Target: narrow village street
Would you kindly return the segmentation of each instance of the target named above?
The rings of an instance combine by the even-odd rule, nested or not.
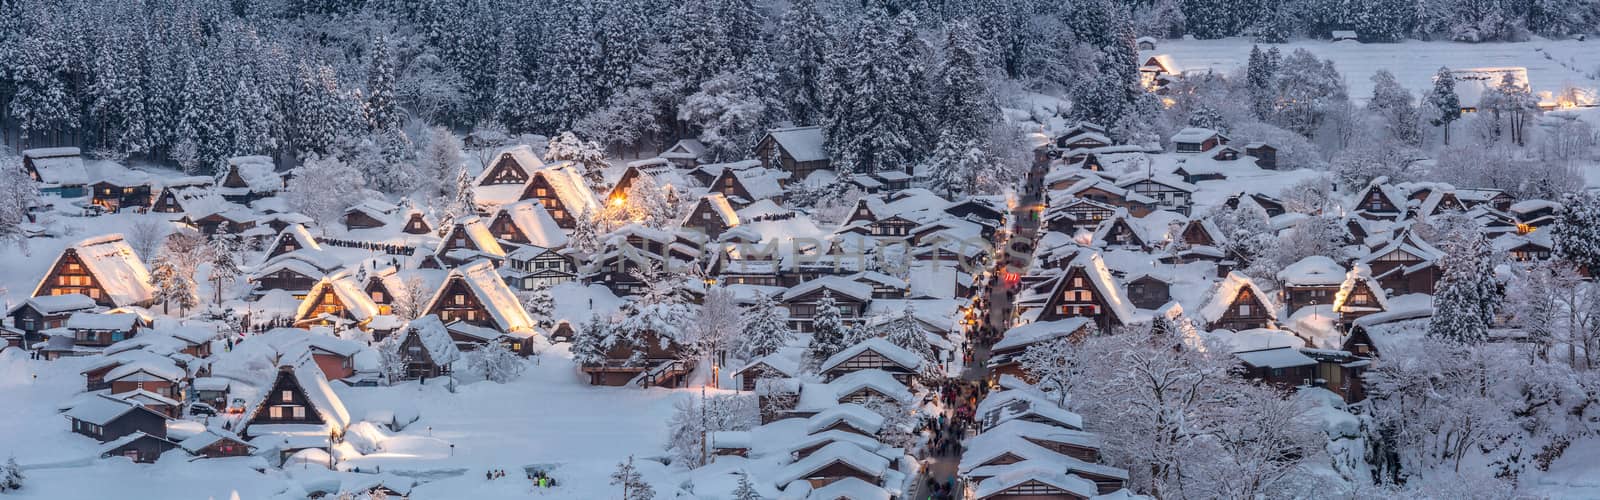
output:
[[[1023,190],[1017,197],[1009,215],[1011,232],[996,237],[996,261],[982,297],[983,314],[981,322],[968,332],[969,346],[967,363],[961,377],[935,389],[947,411],[932,426],[932,435],[927,447],[927,465],[910,498],[914,500],[960,499],[963,486],[958,477],[964,441],[979,432],[976,411],[977,404],[987,393],[989,348],[1008,327],[1014,300],[1020,288],[1019,283],[1006,277],[1024,274],[1029,266],[1038,228],[1039,215],[1036,209],[1049,159],[1040,154],[1028,173]]]

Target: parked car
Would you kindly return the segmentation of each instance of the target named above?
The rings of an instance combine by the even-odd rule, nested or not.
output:
[[[190,404],[189,411],[191,416],[215,416],[218,414],[217,410],[207,403],[198,402]]]

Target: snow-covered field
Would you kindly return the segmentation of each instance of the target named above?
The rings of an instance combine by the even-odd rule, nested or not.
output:
[[[1317,40],[1301,40],[1280,44],[1258,44],[1247,38],[1229,38],[1216,40],[1160,40],[1155,50],[1140,51],[1142,59],[1158,54],[1170,55],[1183,72],[1212,71],[1228,74],[1244,69],[1253,45],[1277,47],[1285,56],[1297,49],[1306,49],[1320,58],[1333,61],[1336,68],[1345,77],[1351,99],[1363,103],[1372,93],[1371,77],[1377,70],[1389,70],[1400,83],[1418,95],[1432,87],[1432,77],[1441,66],[1457,70],[1481,68],[1526,67],[1533,92],[1557,92],[1569,85],[1589,89],[1600,88],[1600,42],[1569,40],[1538,40],[1525,42],[1493,43],[1428,42],[1412,40],[1389,44],[1365,44],[1352,41],[1332,42]]]
[[[359,420],[371,410],[415,408],[421,419],[382,440],[382,450],[340,465],[425,480],[414,492],[414,498],[526,498],[534,492],[521,470],[525,466],[550,464],[562,485],[538,493],[545,498],[602,498],[614,493],[607,477],[620,459],[634,454],[647,477],[665,473],[665,467],[642,460],[660,455],[667,438],[667,423],[675,399],[699,392],[682,390],[593,387],[580,380],[563,347],[542,355],[521,378],[508,384],[477,382],[460,384],[452,395],[437,378],[421,388],[414,382],[387,387],[355,388],[333,384],[354,417]],[[82,392],[81,367],[99,358],[69,358],[53,362],[29,360],[21,350],[6,350],[0,357],[0,391],[7,403],[0,408],[0,454],[14,456],[26,471],[29,487],[11,494],[11,498],[56,499],[93,498],[115,490],[127,498],[196,499],[225,498],[237,491],[241,498],[304,498],[299,485],[365,479],[354,473],[334,474],[315,464],[257,471],[266,465],[258,459],[199,460],[189,463],[187,454],[169,453],[156,465],[137,465],[122,459],[92,460],[100,444],[72,433],[55,408]],[[483,475],[487,469],[505,469],[506,477],[488,482]]]

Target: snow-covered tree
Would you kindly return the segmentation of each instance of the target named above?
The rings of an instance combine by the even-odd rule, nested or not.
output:
[[[29,221],[29,210],[33,207],[40,205],[39,192],[35,183],[25,174],[16,158],[12,157],[0,162],[0,244],[14,243],[26,254],[28,250],[25,226]]]
[[[417,163],[420,188],[426,198],[445,199],[453,193],[455,174],[462,166],[462,146],[460,140],[452,133],[443,127],[428,128],[426,146]]]
[[[918,355],[922,360],[922,371],[924,376],[935,377],[943,374],[942,365],[936,352],[927,339],[928,332],[921,327],[911,308],[907,307],[898,315],[881,325],[879,329],[879,336],[883,337],[889,342]]]
[[[812,319],[812,336],[807,349],[807,358],[812,366],[818,366],[827,359],[847,347],[843,343],[846,328],[835,300],[830,291],[824,291],[823,295],[816,305],[815,314]]]
[[[674,412],[668,423],[671,435],[667,448],[672,454],[674,463],[686,464],[690,469],[708,464],[709,454],[704,440],[711,433],[725,431],[747,431],[760,424],[760,414],[756,397],[746,394],[719,394],[706,397],[683,397],[674,402]]]
[[[522,358],[503,343],[496,341],[492,341],[471,352],[467,357],[468,363],[472,370],[488,380],[498,383],[505,383],[515,379],[525,371],[527,365]]]
[[[414,320],[424,314],[427,303],[431,299],[432,291],[426,288],[420,277],[413,276],[400,281],[398,290],[389,290],[393,296],[392,313],[402,320]]]
[[[622,487],[622,500],[651,500],[656,496],[653,488],[641,475],[633,464],[634,458],[630,455],[625,462],[619,462],[610,477],[610,485]]]
[[[1436,244],[1444,254],[1439,263],[1442,273],[1434,299],[1434,313],[1429,323],[1428,337],[1468,344],[1478,344],[1486,341],[1500,303],[1500,294],[1495,277],[1491,243],[1478,231],[1476,222],[1461,214],[1447,214],[1430,219],[1435,233],[1443,237]]]
[[[731,493],[733,500],[763,500],[763,498],[756,489],[753,482],[750,479],[750,474],[747,472],[741,472],[739,476],[739,480],[734,491]]]
[[[210,267],[210,276],[214,284],[216,305],[221,305],[226,285],[238,278],[242,273],[239,260],[240,250],[240,244],[236,236],[228,234],[220,234],[214,236],[210,241],[210,247],[208,252]]]
[[[861,22],[852,41],[835,43],[828,75],[829,82],[827,104],[830,114],[824,125],[830,155],[838,168],[856,172],[871,173],[895,170],[904,171],[919,158],[923,151],[917,147],[929,132],[926,125],[929,112],[927,101],[926,47],[916,36],[909,19],[892,18],[881,9],[873,8]]]
[[[380,34],[373,38],[368,58],[366,98],[365,107],[367,124],[373,130],[386,130],[400,126],[401,116],[396,104],[395,73],[394,62],[389,52],[389,40],[386,35]]]
[[[1037,387],[1046,393],[1059,405],[1065,407],[1070,403],[1076,384],[1083,381],[1079,376],[1083,364],[1072,341],[1065,337],[1036,343],[1027,347],[1019,361],[1024,371]]]
[[[476,202],[474,180],[463,164],[455,171],[452,194],[448,204],[448,219],[452,221],[474,216],[478,213],[478,207]]]
[[[1278,72],[1274,88],[1276,95],[1272,107],[1272,122],[1307,137],[1311,137],[1321,127],[1331,110],[1349,102],[1342,76],[1338,73],[1331,61],[1323,61],[1305,49],[1297,49],[1282,61],[1280,67],[1294,70]]]
[[[1562,206],[1558,213],[1558,217],[1550,229],[1554,252],[1556,256],[1592,271],[1600,270],[1600,197],[1588,192],[1568,194],[1562,198]]]
[[[734,161],[748,157],[759,139],[781,116],[782,106],[773,92],[775,76],[763,59],[753,61],[750,67],[733,69],[719,74],[701,83],[697,92],[686,97],[678,110],[678,119],[694,125],[700,130],[698,139],[705,146],[702,161],[715,162]]]
[[[735,293],[725,287],[715,286],[707,290],[686,329],[687,336],[683,343],[687,354],[699,360],[708,360],[717,358],[728,352],[744,329],[742,312],[735,300]]]
[[[1513,74],[1506,73],[1495,87],[1484,92],[1477,104],[1478,109],[1488,111],[1494,125],[1493,129],[1497,137],[1505,136],[1513,145],[1525,146],[1528,124],[1538,111],[1538,101],[1528,86],[1517,79]]]
[[[669,200],[669,192],[671,188],[663,187],[656,182],[653,176],[645,175],[636,178],[624,193],[623,202],[620,207],[607,206],[608,209],[620,209],[620,213],[610,217],[615,220],[638,222],[652,228],[665,228],[676,222],[677,212]]]
[[[1435,74],[1433,78],[1433,86],[1423,99],[1425,112],[1430,124],[1436,127],[1443,127],[1443,143],[1449,145],[1449,138],[1450,124],[1461,117],[1461,105],[1458,95],[1455,90],[1455,78],[1447,67],[1441,67]]]
[[[794,332],[789,328],[785,310],[768,295],[763,293],[758,295],[755,302],[746,311],[743,321],[741,356],[751,360],[772,354],[786,346],[794,338]]]
[[[1385,70],[1380,70],[1371,77],[1374,83],[1373,94],[1367,105],[1367,109],[1380,117],[1389,137],[1412,146],[1420,145],[1419,114],[1412,102],[1411,94],[1399,84],[1394,75]]]
[[[1333,207],[1333,184],[1325,178],[1307,178],[1285,188],[1279,196],[1284,205],[1285,209],[1291,212],[1312,215],[1317,215]]]
[[[532,290],[522,294],[521,301],[523,306],[539,328],[548,330],[554,326],[555,310],[555,303],[549,284],[541,283]]]
[[[547,162],[570,161],[577,164],[591,188],[599,190],[604,190],[608,188],[605,183],[604,172],[608,165],[605,156],[605,151],[600,145],[592,141],[583,141],[571,132],[563,132],[550,140],[546,148],[543,159]]]
[[[571,350],[575,362],[582,366],[587,366],[602,363],[615,337],[615,325],[608,319],[594,313],[587,321],[583,322],[573,334]]]
[[[790,3],[779,24],[778,40],[770,49],[776,62],[778,94],[792,119],[798,124],[809,125],[821,123],[828,114],[825,99],[825,72],[831,47],[830,30],[827,22],[818,9],[817,0],[797,0]]]
[[[336,158],[312,155],[307,157],[287,186],[283,195],[287,203],[297,211],[312,219],[323,232],[338,221],[345,210],[360,200],[358,195],[365,185],[365,178],[361,172]]]
[[[1271,115],[1273,104],[1273,87],[1278,78],[1279,56],[1275,47],[1263,52],[1258,46],[1252,46],[1247,63],[1246,74],[1246,90],[1249,95],[1254,114],[1258,119],[1267,120]]]
[[[149,283],[154,289],[154,300],[162,304],[164,313],[175,304],[184,315],[199,303],[197,288],[191,276],[187,276],[179,269],[179,265],[168,253],[164,252],[152,262]]]
[[[14,457],[10,457],[0,469],[0,492],[22,489],[24,478],[21,469]]]

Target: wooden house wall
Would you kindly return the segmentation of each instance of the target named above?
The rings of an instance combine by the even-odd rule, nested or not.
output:
[[[435,314],[446,324],[459,320],[474,325],[494,328],[498,328],[489,314],[487,309],[461,277],[453,277],[445,286],[445,291],[427,314]]]
[[[34,296],[49,296],[73,294],[87,295],[99,305],[107,307],[117,307],[125,304],[117,304],[108,296],[100,283],[78,256],[75,248],[66,248],[55,266],[47,275],[43,285]]]
[[[280,369],[272,389],[263,395],[263,400],[249,421],[250,425],[269,424],[321,424],[325,423],[320,415],[312,405],[304,390],[299,384],[292,371]],[[283,407],[280,418],[272,418],[271,407]],[[304,416],[296,418],[293,411],[294,407],[304,407]],[[282,396],[286,390],[290,397],[286,400]]]
[[[553,188],[542,172],[534,174],[519,199],[524,200],[534,199],[538,200],[556,222],[561,229],[571,229],[576,226],[578,214],[572,213],[562,202]]]
[[[1248,288],[1242,288],[1238,292],[1222,316],[1210,325],[1212,329],[1244,330],[1258,328],[1266,328],[1270,322],[1270,317],[1260,298],[1255,296]],[[1246,313],[1241,313],[1241,305],[1248,305],[1250,309]]]

